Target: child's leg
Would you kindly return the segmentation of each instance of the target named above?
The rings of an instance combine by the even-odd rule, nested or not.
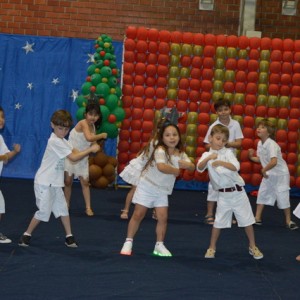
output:
[[[72,234],[71,230],[70,219],[69,215],[67,216],[61,216],[61,221],[63,225],[65,232],[66,236],[71,236]]]
[[[262,215],[264,207],[264,204],[257,204],[256,209],[255,220],[257,221],[261,221],[262,219]]]
[[[64,183],[65,183],[64,192],[68,208],[70,208],[71,193],[73,180],[73,175],[71,176],[68,175],[68,172],[65,172]]]
[[[133,214],[128,225],[127,236],[127,238],[132,239],[133,239],[138,229],[141,222],[145,216],[146,212],[147,212],[148,208],[139,204],[136,204],[135,207]]]
[[[39,220],[34,217],[33,217],[28,227],[25,232],[26,233],[29,235],[33,234],[32,233],[38,225],[40,222],[40,220]]]
[[[128,219],[128,214],[133,197],[134,193],[136,189],[136,186],[132,186],[130,190],[127,194],[125,202],[125,204],[124,208],[121,212],[120,218],[123,219]]]
[[[213,225],[214,219],[214,211],[216,204],[216,202],[214,201],[209,201],[208,199],[207,204],[207,212],[205,217],[206,219],[206,223],[210,225]]]
[[[164,241],[167,228],[168,211],[168,207],[156,207],[155,210],[157,219],[156,232],[156,238],[157,242],[162,242]]]
[[[290,226],[289,225],[291,221],[291,211],[289,206],[288,208],[287,208],[283,210],[284,212],[286,225]]]
[[[84,179],[81,177],[80,176],[80,181],[82,189],[82,191],[85,203],[86,210],[86,214],[89,216],[93,216],[94,214],[91,208],[91,201],[90,192],[89,181],[88,179]]]
[[[249,241],[249,247],[252,248],[256,246],[255,241],[255,237],[253,227],[252,225],[248,226],[247,226],[243,229],[245,229],[245,232]]]
[[[213,227],[212,230],[210,242],[209,248],[215,250],[216,250],[216,246],[218,239],[220,235],[221,230],[222,229]]]

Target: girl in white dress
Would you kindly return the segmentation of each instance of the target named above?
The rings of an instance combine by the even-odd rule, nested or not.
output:
[[[186,169],[194,172],[195,167],[183,150],[179,130],[177,126],[166,121],[161,129],[158,133],[157,143],[154,147],[154,151],[146,163],[134,194],[132,202],[135,203],[135,208],[129,223],[127,233],[127,237],[121,250],[120,254],[125,255],[131,255],[132,251],[133,239],[138,229],[141,222],[144,218],[149,208],[155,208],[157,218],[156,233],[156,242],[153,253],[154,255],[168,257],[172,255],[168,249],[163,245],[167,227],[168,211],[168,197],[172,192],[176,178],[180,173],[180,169]]]
[[[99,105],[95,100],[90,100],[86,107],[85,115],[85,119],[79,121],[76,125],[71,131],[69,137],[69,141],[74,148],[81,151],[89,147],[93,143],[99,140],[107,138],[107,133],[96,134],[96,130],[100,127],[102,120],[102,116]],[[90,193],[89,182],[89,169],[88,156],[87,156],[77,162],[73,162],[66,158],[65,165],[65,185],[64,192],[68,207],[70,207],[71,194],[72,184],[74,178],[79,178],[81,185],[86,208],[85,213],[86,211],[87,216],[93,216],[94,213],[91,207]]]

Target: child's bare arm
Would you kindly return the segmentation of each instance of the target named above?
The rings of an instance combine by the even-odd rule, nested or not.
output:
[[[254,156],[255,154],[255,150],[251,148],[251,149],[248,150],[248,156],[251,161],[256,163],[260,163],[260,161],[259,157]]]
[[[93,144],[88,148],[87,149],[82,151],[78,151],[77,149],[73,149],[71,153],[67,156],[71,161],[75,162],[90,154],[91,153],[95,153],[99,151],[100,150],[100,146],[96,143],[94,144]]]
[[[85,137],[87,141],[92,142],[94,142],[102,139],[106,139],[107,137],[107,133],[96,134],[92,133],[91,132],[88,124],[86,123],[88,122],[82,122],[81,126],[82,132],[83,132]]]
[[[180,172],[180,169],[176,168],[164,163],[157,163],[157,167],[160,172],[167,174],[172,174],[176,177],[179,176]]]
[[[217,154],[216,153],[212,153],[201,161],[198,162],[197,169],[202,170],[205,168],[209,160],[214,159],[218,158],[217,157]]]
[[[228,169],[232,171],[237,171],[237,169],[232,163],[219,160],[217,160],[212,163],[212,167],[217,168],[215,167],[221,166]]]
[[[13,150],[9,152],[2,155],[0,155],[0,161],[4,161],[6,162],[11,159],[21,151],[21,146],[18,144],[14,144],[13,146]]]
[[[179,160],[178,165],[179,163],[179,168],[181,169],[185,169],[190,171],[194,171],[195,169],[195,165],[191,162],[184,160]]]

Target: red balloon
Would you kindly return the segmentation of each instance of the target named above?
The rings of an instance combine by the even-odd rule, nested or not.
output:
[[[207,45],[204,47],[203,54],[205,57],[214,57],[215,53],[215,47],[210,45]]]
[[[279,86],[276,84],[269,84],[268,91],[270,95],[278,95],[279,91]]]
[[[192,59],[192,67],[197,68],[201,68],[202,66],[202,58],[198,56],[194,56]]]
[[[133,76],[131,75],[125,74],[124,72],[123,77],[123,84],[125,84],[132,85],[133,83]]]
[[[287,152],[290,153],[297,153],[298,151],[298,147],[297,143],[293,143],[291,142],[287,144]]]
[[[193,42],[193,33],[189,32],[184,32],[182,36],[182,39],[183,43],[192,44]]]
[[[151,53],[156,54],[158,50],[158,43],[153,41],[150,41],[148,45],[148,51]]]
[[[227,36],[226,36],[222,34],[218,35],[217,34],[216,41],[217,46],[227,46]]]
[[[123,69],[124,73],[132,76],[132,75],[134,72],[135,68],[133,63],[124,62],[123,65]]]
[[[279,107],[278,116],[281,120],[282,119],[287,119],[289,115],[289,109],[284,107],[280,108]]]
[[[145,63],[147,60],[147,54],[145,53],[136,53],[136,62],[140,62]]]
[[[159,38],[161,42],[165,42],[169,43],[171,39],[171,33],[169,31],[165,30],[161,30],[159,33]]]
[[[292,81],[293,85],[297,85],[300,86],[300,74],[293,74],[292,79]]]
[[[205,38],[205,44],[208,45],[215,45],[216,43],[216,36],[212,34],[205,34],[204,40]]]
[[[281,79],[281,78],[280,74],[272,73],[271,73],[269,77],[269,83],[272,84],[279,84]]]
[[[255,105],[256,103],[256,95],[252,94],[247,94],[245,98],[245,104],[250,105]]]
[[[203,91],[202,93],[201,91],[200,100],[203,102],[201,103],[206,102],[210,102],[210,101],[212,97],[211,93],[209,92]]]
[[[136,47],[136,44],[134,40],[129,38],[128,37],[125,41],[124,46],[125,50],[128,51],[134,51]]]
[[[165,99],[159,98],[157,98],[155,102],[155,108],[158,110],[162,109],[166,104],[166,103]]]
[[[154,126],[153,121],[144,121],[142,125],[142,128],[143,132],[150,133],[153,131]]]
[[[208,68],[213,69],[214,67],[214,59],[211,57],[204,57],[203,62],[203,68]]]
[[[157,87],[161,87],[165,88],[167,85],[168,80],[167,79],[166,77],[158,77],[156,81],[156,83]]]
[[[289,131],[287,135],[288,142],[291,143],[296,143],[298,141],[299,135],[297,131]]]
[[[247,49],[249,45],[249,38],[245,36],[241,36],[237,39],[239,39],[238,42],[238,47],[241,49]]]
[[[145,73],[146,69],[146,65],[143,63],[139,63],[141,62],[137,63],[136,62],[135,69],[135,73],[139,75],[143,75]]]
[[[199,110],[200,112],[209,113],[210,111],[210,103],[206,102],[201,102],[199,106]],[[200,97],[201,99],[201,96]]]
[[[132,130],[140,130],[142,128],[142,124],[141,120],[132,120],[131,122],[131,126]]]
[[[190,56],[182,56],[180,60],[182,68],[183,67],[189,67],[191,65],[192,59]]]
[[[145,90],[145,96],[148,98],[153,98],[155,95],[155,89],[152,87],[146,87]]]
[[[300,109],[300,97],[292,97],[290,100],[290,108],[296,108]]]
[[[131,96],[133,93],[133,89],[132,85],[123,85],[122,90],[123,96]]]
[[[162,54],[169,54],[170,48],[169,43],[161,41],[159,44],[158,49],[158,51]]]
[[[233,93],[235,88],[235,84],[232,82],[228,81],[224,83],[223,88],[225,92],[229,93]]]
[[[171,42],[174,43],[180,44],[182,41],[182,32],[178,31],[175,31],[171,32]]]
[[[279,142],[286,142],[287,140],[287,131],[282,129],[278,129],[276,133],[276,141]]]
[[[282,51],[283,49],[283,43],[282,39],[278,38],[274,38],[274,40],[273,38],[271,42],[272,48],[273,50],[277,50]]]
[[[236,82],[235,85],[235,89],[236,93],[244,93],[246,90],[246,84],[243,82]]]
[[[133,26],[129,26],[127,27],[125,32],[127,37],[133,39],[135,39],[137,34],[137,28]]]
[[[293,66],[291,62],[283,62],[281,68],[282,73],[288,73],[288,74],[292,73],[293,69]]]
[[[251,180],[251,184],[254,186],[259,186],[261,182],[262,178],[262,175],[260,174],[254,173],[253,175],[252,173]]]
[[[202,75],[201,69],[197,68],[192,68],[190,73],[190,77],[196,79],[200,79],[201,77],[201,73]],[[209,78],[212,79],[212,78],[213,77]]]
[[[179,100],[176,105],[178,111],[182,112],[186,112],[188,105],[187,101]]]
[[[146,53],[148,49],[148,47],[147,42],[143,40],[138,40],[136,43],[136,48],[137,52],[144,53]]]
[[[273,50],[271,53],[270,59],[271,61],[275,61],[280,62],[282,59],[282,52],[279,50]]]
[[[141,148],[141,143],[139,142],[131,142],[129,151],[133,153],[138,153]]]
[[[260,106],[256,107],[256,116],[259,117],[265,117],[267,113],[267,107],[263,106]]]
[[[247,69],[248,65],[248,63],[246,59],[239,59],[237,62],[237,68],[238,70],[245,71]]]
[[[157,62],[158,58],[157,59],[157,54],[151,53],[150,52],[147,56],[147,60],[148,64],[154,64],[154,66]]]
[[[126,118],[122,121],[121,129],[123,130],[123,129],[127,130],[129,129],[131,124],[130,122],[131,121],[127,119],[127,115],[126,113]],[[126,112],[126,109],[124,109],[125,111]],[[130,114],[129,117],[131,116]]]
[[[291,91],[291,96],[294,97],[300,97],[300,87],[298,86],[292,86]]]
[[[163,65],[158,65],[157,70],[157,72],[158,76],[163,77],[167,76],[169,71],[168,67]]]
[[[257,85],[254,83],[249,82],[248,84],[247,82],[246,88],[246,92],[249,94],[253,94],[254,96],[257,92]]]
[[[156,84],[156,79],[157,78],[153,77],[148,76],[146,79],[146,83],[145,81],[146,86],[150,87],[154,87]]]
[[[151,133],[149,132],[143,132],[141,138],[142,142],[148,142],[149,141],[151,137]]]
[[[190,102],[189,105],[189,111],[193,112],[197,112],[198,110],[198,104],[195,102]]]
[[[293,52],[289,51],[284,51],[283,54],[283,61],[288,62],[292,62],[293,60]]]
[[[289,164],[296,164],[298,159],[297,154],[295,153],[288,153],[287,156],[286,162]]]
[[[133,89],[133,95],[136,97],[142,97],[144,94],[144,87],[142,86],[135,86]]]
[[[242,162],[249,161],[248,152],[248,150],[241,150],[240,155],[240,161]]]
[[[237,65],[237,60],[233,58],[229,58],[226,60],[225,67],[228,70],[235,70]]]
[[[157,70],[156,65],[152,64],[148,64],[146,67],[146,72],[147,76],[153,76],[155,75]]]
[[[154,100],[151,98],[146,98],[144,102],[144,108],[147,109],[153,109],[154,107]]]
[[[144,101],[142,97],[134,97],[132,103],[133,107],[138,108],[143,108],[144,106]]]
[[[255,114],[252,114],[252,116],[245,116],[243,120],[243,123],[245,127],[248,127],[253,128],[255,123],[255,122],[253,115]]]
[[[201,111],[198,116],[198,120],[199,124],[209,124],[210,120],[210,118],[209,114],[205,113],[201,113]]]
[[[250,138],[252,139],[254,137],[255,133],[253,128],[245,127],[244,126],[243,131],[244,138]]]
[[[143,86],[145,82],[145,78],[144,75],[136,75],[134,78],[134,83],[137,87],[137,85]]]
[[[294,51],[294,41],[291,39],[285,39],[283,42],[283,50],[286,51]]]
[[[261,44],[260,46],[261,50],[269,50],[271,48],[272,44],[272,43],[271,39],[267,37],[263,37],[262,39],[261,37]]]
[[[252,163],[249,161],[243,161],[245,162],[241,162],[240,165],[240,172],[246,174],[251,174],[252,172]]]
[[[260,46],[260,38],[256,37],[252,37],[251,39],[250,37],[249,44],[250,48],[253,49],[258,49]]]
[[[153,121],[154,119],[154,111],[151,109],[145,109],[143,113],[143,117],[144,121]]]
[[[200,80],[196,79],[191,79],[190,82],[190,89],[199,91],[201,87],[201,83]]]
[[[179,81],[179,88],[182,89],[188,89],[189,87],[189,80],[186,78],[181,78]]]
[[[140,130],[132,130],[130,136],[131,138],[131,142],[140,142],[141,138],[141,134],[142,134]]]
[[[288,129],[291,131],[297,131],[299,128],[299,120],[295,119],[290,119],[288,122]]]
[[[120,130],[119,137],[121,142],[122,139],[123,140],[128,141],[130,137],[130,131],[125,129],[124,130]]]
[[[251,71],[257,71],[259,68],[259,62],[256,60],[250,59],[248,62],[248,70]]]
[[[129,159],[128,157],[128,153],[123,152],[119,152],[118,155],[118,163],[125,164],[127,163]]]
[[[212,79],[214,75],[214,73],[212,69],[206,69],[208,68],[202,70],[202,78],[204,80],[212,80]],[[199,68],[200,72],[201,72],[201,71]]]
[[[188,89],[179,89],[177,95],[178,99],[181,100],[186,101],[188,98],[189,94],[187,90]]]
[[[201,86],[202,86],[202,90],[208,92],[210,92],[212,89],[213,85],[211,81],[207,80],[203,80]]]
[[[150,28],[148,31],[148,39],[151,41],[157,41],[159,36],[159,32],[158,30],[154,28]]]
[[[194,33],[193,40],[194,44],[197,45],[204,45],[205,38],[204,34],[200,33],[196,33],[195,35]]]
[[[257,72],[252,71],[247,74],[247,78],[248,82],[251,82],[256,83],[258,80],[258,76],[259,76]]]
[[[139,108],[134,108],[132,111],[132,119],[135,120],[140,120],[142,118],[143,114],[143,109]]]
[[[191,90],[189,93],[189,98],[191,102],[196,102],[200,100],[200,92],[199,92],[196,90]]]
[[[244,138],[242,141],[242,149],[247,150],[251,148],[255,148],[254,147],[253,139],[248,138]]]
[[[255,107],[252,105],[246,105],[244,109],[244,112],[245,116],[249,116],[252,118],[253,115],[254,117],[255,111]],[[245,119],[246,117],[244,119],[244,126],[246,126],[245,123]]]
[[[165,88],[161,88],[159,86],[156,90],[156,97],[159,98],[165,98],[167,94],[167,93]]]
[[[137,30],[137,39],[143,40],[147,40],[148,35],[148,31],[147,28],[143,27],[138,27]]]
[[[118,144],[118,148],[119,152],[127,152],[129,149],[129,143],[127,139],[127,141],[123,140],[120,140]]]
[[[249,53],[249,58],[251,59],[258,60],[260,57],[260,52],[256,49],[251,49]]]
[[[231,35],[227,37],[227,45],[228,47],[232,47],[236,48],[237,47],[239,42],[239,38],[238,37],[234,35]]]
[[[276,118],[278,114],[278,109],[273,107],[269,107],[267,113],[268,117],[271,117]]]

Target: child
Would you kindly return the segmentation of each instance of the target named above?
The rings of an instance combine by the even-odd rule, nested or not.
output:
[[[216,251],[216,245],[220,234],[221,228],[230,228],[232,221],[232,214],[234,213],[239,227],[244,227],[249,241],[249,253],[255,259],[260,259],[264,256],[256,246],[253,227],[252,225],[255,221],[248,197],[243,187],[244,183],[243,179],[239,176],[238,172],[240,165],[232,151],[225,147],[230,135],[229,130],[226,126],[219,124],[212,127],[209,138],[210,148],[209,152],[205,152],[200,159],[197,165],[197,170],[202,173],[207,167],[209,174],[210,180],[213,189],[219,192],[215,221],[212,230],[211,238],[209,247],[206,252],[205,258],[214,258]]]
[[[71,131],[69,137],[69,141],[74,148],[81,151],[89,147],[92,143],[102,139],[107,139],[107,133],[95,134],[96,130],[101,126],[102,116],[99,104],[93,100],[89,100],[85,112],[85,119],[79,121],[76,125]],[[86,208],[85,212],[87,216],[93,216],[94,213],[91,207],[90,191],[89,182],[89,167],[88,156],[86,156],[82,159],[74,163],[69,159],[65,159],[65,185],[64,192],[68,207],[70,207],[71,192],[73,180],[74,177],[79,178],[81,185]]]
[[[132,251],[133,239],[138,229],[141,222],[145,216],[148,208],[155,208],[157,218],[156,233],[156,243],[153,254],[159,256],[173,256],[170,252],[164,245],[164,240],[167,227],[168,209],[168,197],[172,192],[176,177],[180,174],[180,169],[186,169],[193,171],[195,166],[189,159],[182,149],[182,144],[178,127],[170,122],[166,121],[161,129],[158,133],[157,143],[154,147],[154,151],[146,163],[134,194],[132,203],[135,203],[135,208],[129,223],[126,240],[121,250],[120,254],[125,255],[131,255]]]
[[[132,159],[129,163],[119,175],[123,180],[132,185],[132,186],[126,197],[124,209],[121,210],[120,219],[128,219],[128,214],[129,210],[135,190],[143,169],[149,158],[153,154],[154,147],[157,143],[157,139],[158,133],[166,119],[167,109],[161,111],[161,116],[157,122],[157,124],[152,136],[144,149],[141,150],[136,158]],[[153,211],[152,218],[156,219],[155,209]]]
[[[278,144],[274,141],[275,127],[268,119],[264,119],[259,122],[256,132],[260,140],[257,146],[257,157],[254,156],[254,150],[249,148],[249,159],[254,162],[262,164],[262,171],[263,178],[259,188],[257,200],[257,205],[255,217],[255,225],[262,225],[262,213],[265,205],[274,206],[276,201],[279,209],[284,209],[286,227],[291,230],[297,229],[298,227],[291,219],[291,215],[289,195],[290,185],[290,174],[286,163],[282,157],[281,149]]]
[[[293,213],[296,217],[300,218],[300,203],[299,203],[293,212]],[[299,254],[296,258],[296,260],[300,262],[300,256]]]
[[[209,142],[209,138],[211,130],[215,125],[220,124],[228,127],[229,131],[229,138],[228,142],[225,147],[229,148],[236,156],[236,149],[239,149],[241,146],[243,135],[240,125],[238,121],[232,119],[230,115],[231,114],[230,101],[220,98],[214,105],[215,110],[219,118],[210,126],[204,139],[204,143],[206,143],[206,148],[208,151],[210,146]],[[207,211],[204,220],[205,223],[209,225],[214,225],[214,210],[218,197],[218,191],[213,190],[210,182],[208,186],[207,207]]]
[[[3,163],[7,163],[9,159],[11,159],[17,154],[20,152],[21,148],[19,144],[14,144],[13,146],[13,150],[11,151],[8,149],[6,145],[2,136],[1,134],[0,137],[0,175],[3,167]],[[1,221],[1,217],[5,212],[5,203],[3,195],[1,191],[0,192],[0,219]],[[0,107],[0,130],[4,128],[5,122],[5,118],[4,111],[2,107]],[[1,233],[0,234],[0,243],[11,243],[11,240]]]
[[[65,245],[69,247],[77,248],[77,244],[73,235],[72,235],[69,215],[66,200],[62,188],[64,185],[64,164],[66,156],[73,161],[77,161],[93,152],[95,153],[99,150],[100,146],[95,144],[80,152],[72,147],[65,138],[72,124],[72,118],[69,112],[62,110],[58,110],[52,115],[51,124],[53,131],[48,141],[46,149],[42,160],[41,165],[36,174],[34,182],[34,187],[36,199],[36,204],[38,208],[27,229],[21,237],[19,243],[20,246],[29,246],[32,233],[37,226],[41,221],[48,222],[52,211],[56,218],[60,217],[66,234]]]

